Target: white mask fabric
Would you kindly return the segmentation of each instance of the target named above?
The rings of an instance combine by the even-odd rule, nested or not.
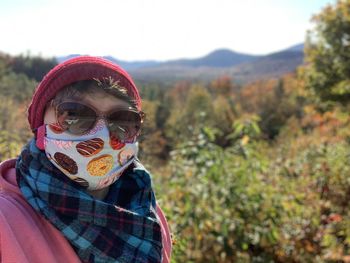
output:
[[[73,135],[61,130],[54,124],[46,124],[46,135],[44,141],[44,146],[46,155],[51,162],[62,172],[71,179],[89,190],[96,190],[104,188],[114,183],[120,177],[122,173],[133,161],[137,157],[138,147],[137,142],[125,143],[119,141],[111,136],[107,127],[103,120],[99,120],[93,129],[82,135]]]

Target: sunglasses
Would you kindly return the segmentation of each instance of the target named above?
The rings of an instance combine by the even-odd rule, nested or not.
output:
[[[99,119],[102,118],[106,121],[110,134],[123,142],[131,140],[140,133],[141,127],[145,117],[145,113],[137,110],[131,107],[118,107],[113,109],[106,113],[101,112],[91,106],[76,102],[61,102],[56,108],[56,119],[63,130],[64,130],[74,135],[83,135],[93,129]]]

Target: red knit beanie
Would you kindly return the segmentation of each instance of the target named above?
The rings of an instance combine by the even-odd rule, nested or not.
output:
[[[64,87],[77,81],[96,79],[102,79],[106,77],[112,77],[115,81],[119,80],[119,84],[127,89],[128,95],[132,97],[136,102],[137,108],[141,110],[141,99],[135,84],[129,75],[123,69],[109,61],[98,57],[85,56],[81,56],[66,61],[56,66],[45,76],[36,89],[28,110],[28,119],[30,126],[33,131],[42,125],[44,120],[44,113],[46,104]]]

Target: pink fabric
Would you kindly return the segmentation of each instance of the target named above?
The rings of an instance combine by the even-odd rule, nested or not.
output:
[[[76,263],[80,261],[75,252],[61,233],[44,218],[33,209],[22,196],[16,182],[15,167],[15,160],[10,160],[0,164],[0,262],[5,263],[30,263],[34,262],[39,263],[55,262]],[[169,227],[163,213],[159,207],[157,207],[157,213],[161,221],[163,245],[163,263],[170,263],[171,247],[171,241]]]
[[[172,246],[172,242],[169,227],[166,219],[160,207],[158,205],[157,207],[157,213],[161,223],[162,234],[163,252],[163,258],[162,262],[165,263],[169,263],[170,261]]]

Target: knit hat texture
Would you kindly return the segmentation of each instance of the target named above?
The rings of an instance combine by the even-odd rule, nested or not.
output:
[[[56,66],[46,74],[42,81],[40,82],[35,91],[28,109],[28,119],[31,129],[34,131],[43,124],[45,108],[48,102],[52,100],[59,91],[66,86],[75,82],[83,80],[87,80],[108,78],[110,77],[119,82],[119,84],[127,89],[128,95],[134,99],[139,110],[141,109],[141,99],[138,90],[131,77],[122,68],[108,60],[99,57],[85,56],[80,56],[68,60]]]

